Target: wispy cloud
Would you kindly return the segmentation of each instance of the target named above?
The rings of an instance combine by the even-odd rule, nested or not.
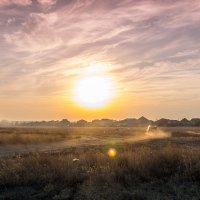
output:
[[[51,6],[56,4],[57,0],[37,0],[39,4],[40,3],[42,5],[47,6]]]
[[[32,0],[1,0],[0,2],[0,6],[6,6],[13,5],[24,6],[31,5],[32,4]]]
[[[184,99],[187,93],[193,99],[198,99],[197,87],[200,83],[199,79],[200,73],[199,65],[200,37],[199,39],[200,23],[200,4],[198,0],[190,1],[185,0],[181,1],[153,1],[143,0],[139,1],[135,0],[111,0],[107,1],[97,0],[77,0],[73,1],[67,0],[0,0],[1,19],[0,22],[1,41],[0,54],[1,63],[0,68],[1,77],[0,86],[0,95],[25,94],[41,95],[46,94],[53,97],[56,93],[62,95],[69,89],[71,80],[82,73],[82,69],[91,63],[98,62],[107,64],[108,71],[120,84],[119,90],[122,94],[126,93],[130,95],[138,96],[142,95],[148,98],[154,99],[159,102],[162,99]]]
[[[61,44],[61,38],[60,38],[56,35],[56,31],[54,30],[52,26],[53,26],[57,19],[57,15],[54,13],[49,14],[35,13],[31,13],[28,18],[28,20],[21,25],[21,29],[10,34],[4,34],[4,36],[7,42],[17,47],[16,51],[24,51],[37,52],[42,51],[53,48]]]

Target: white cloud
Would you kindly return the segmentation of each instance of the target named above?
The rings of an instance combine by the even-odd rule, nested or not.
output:
[[[4,34],[4,37],[8,43],[9,43],[16,46],[18,48],[15,50],[19,51],[38,52],[54,48],[61,44],[61,40],[62,39],[57,36],[56,31],[53,27],[53,25],[56,21],[58,16],[54,13],[49,14],[35,13],[31,13],[28,19],[24,24],[23,22],[21,29],[10,34]]]
[[[199,55],[199,50],[197,49],[193,49],[191,50],[187,50],[181,51],[177,53],[175,55],[169,56],[173,58],[180,57],[191,56],[195,55]]]
[[[16,21],[15,17],[12,17],[7,20],[7,25],[10,25]]]
[[[56,4],[57,0],[37,0],[38,2],[39,3],[44,6],[51,6]]]
[[[32,0],[1,0],[0,2],[0,6],[6,6],[14,4],[15,5],[24,6],[31,5],[32,4]]]

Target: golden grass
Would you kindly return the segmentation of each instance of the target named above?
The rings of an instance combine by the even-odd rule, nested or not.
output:
[[[0,160],[0,189],[5,193],[5,188],[11,188],[13,196],[13,188],[23,187],[24,188],[30,187],[43,195],[43,198],[56,199],[62,199],[63,195],[69,199],[115,199],[119,200],[128,199],[154,199],[153,196],[148,196],[148,193],[140,192],[145,184],[151,187],[156,184],[158,188],[153,191],[159,193],[159,189],[162,189],[162,185],[168,184],[170,190],[178,185],[182,185],[187,183],[191,183],[190,187],[198,187],[200,180],[200,151],[195,150],[174,145],[168,145],[158,148],[147,145],[139,146],[127,145],[119,149],[116,158],[110,158],[107,154],[107,148],[95,148],[79,151],[72,153],[48,154],[31,154],[25,157],[8,158]],[[36,194],[24,193],[20,197],[32,198]],[[196,193],[191,195],[196,199],[199,197],[196,189]],[[73,158],[77,158],[81,161],[73,162]],[[171,195],[170,191],[165,195]],[[181,199],[188,199],[184,197]]]
[[[34,144],[52,142],[61,141],[69,136],[69,134],[67,130],[55,129],[49,128],[0,128],[0,145],[4,145],[21,144]]]
[[[0,145],[24,144],[36,144],[54,142],[62,141],[67,139],[68,141],[72,139],[78,140],[81,139],[88,139],[88,141],[93,138],[100,141],[102,139],[104,140],[105,138],[110,139],[120,138],[123,139],[136,136],[141,136],[145,134],[146,127],[134,127],[128,128],[122,127],[124,128],[118,127],[87,127],[59,128],[35,127],[31,128],[21,127],[15,127],[11,128],[0,128]],[[191,137],[189,136],[196,137],[200,137],[200,132],[200,128],[194,127],[166,127],[160,129],[168,133],[172,133],[171,136],[174,137]],[[192,131],[199,133],[195,135],[191,135]]]
[[[173,132],[171,139],[161,139],[150,142],[143,142],[136,144],[120,144],[112,146],[89,146],[81,149],[75,148],[70,151],[72,153],[37,153],[11,158],[0,158],[0,199],[48,199],[89,200],[108,200],[112,199],[121,200],[157,200],[178,199],[187,200],[189,199],[200,200],[200,159],[199,136],[189,134],[190,128],[185,129],[179,128],[171,128],[164,130]],[[122,138],[144,133],[145,128],[0,128],[0,144],[32,144],[48,142],[61,141],[67,139],[93,138],[93,136],[98,139],[118,137]],[[112,157],[108,157],[108,152],[111,147],[117,150],[116,156]],[[79,160],[73,162],[74,157]],[[194,130],[199,132],[199,129]]]
[[[95,128],[91,127],[81,128],[31,128],[20,128],[14,127],[16,128],[0,128],[0,145],[24,144],[37,144],[42,143],[55,142],[62,141],[66,139],[73,139],[88,138],[95,137],[98,139],[104,138],[105,136],[108,137],[123,136],[132,135],[136,133],[144,133],[145,129],[146,128],[99,128],[95,127]]]

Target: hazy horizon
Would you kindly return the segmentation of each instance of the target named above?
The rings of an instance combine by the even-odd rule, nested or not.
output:
[[[200,117],[199,109],[200,99],[199,87],[200,83],[200,39],[199,35],[200,27],[200,1],[142,0],[111,0],[107,1],[95,0],[0,0],[0,7],[0,119],[10,120],[46,120],[66,118],[73,121],[80,119],[89,120],[99,118],[121,119],[134,117],[138,118],[142,116],[153,120],[162,118],[177,119],[188,118],[188,119]]]
[[[142,117],[144,117],[149,120],[156,121],[161,119],[178,120],[180,121],[181,120],[186,118],[187,120],[196,119],[200,119],[200,117],[195,117],[189,118],[185,117],[175,118],[166,117],[156,118],[149,118],[145,116],[138,116],[140,117],[132,116],[128,116],[124,118],[114,118],[104,117],[100,116],[102,117],[96,118],[87,119],[83,118],[71,119],[66,117],[60,118],[44,119],[28,119],[30,120],[24,119],[14,120],[4,119],[0,119],[0,122],[3,121],[15,122],[19,121],[17,122],[21,122],[25,121],[24,122],[28,121],[32,122],[39,121],[39,122],[44,121],[60,121],[64,119],[66,119],[70,121],[71,122],[76,122],[80,120],[84,120],[88,122],[92,122],[94,120],[101,120],[105,119],[114,120],[118,121],[128,119],[138,119]]]

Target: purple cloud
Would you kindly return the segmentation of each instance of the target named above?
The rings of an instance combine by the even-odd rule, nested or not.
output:
[[[20,6],[24,6],[31,5],[32,4],[32,0],[1,0],[0,3],[0,7],[3,6],[16,5]]]

